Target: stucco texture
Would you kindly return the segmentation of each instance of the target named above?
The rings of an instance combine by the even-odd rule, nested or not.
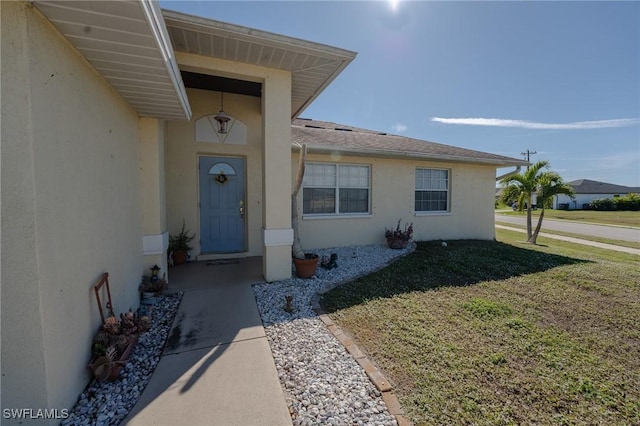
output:
[[[129,107],[37,10],[27,3],[2,2],[2,274],[2,408],[69,408],[88,381],[87,364],[90,358],[90,343],[100,321],[92,287],[103,272],[110,272],[112,302],[117,312],[137,308],[142,259],[142,227],[138,167],[138,117]]]
[[[246,144],[235,143],[231,144],[196,141],[194,122],[203,116],[215,114],[220,110],[220,93],[188,88],[188,93],[194,117],[191,122],[169,121],[166,126],[167,131],[165,141],[166,156],[167,220],[170,234],[176,234],[180,231],[183,219],[186,225],[196,236],[192,243],[193,249],[192,256],[200,255],[200,236],[198,158],[202,156],[227,157],[237,157],[246,159],[246,199],[247,243],[248,251],[242,255],[254,256],[262,254],[261,234],[262,220],[262,137],[261,130],[262,122],[260,98],[226,93],[224,99],[226,113],[247,126],[247,137]]]
[[[385,244],[384,230],[395,226],[400,218],[403,226],[407,223],[413,223],[415,241],[466,239],[481,239],[488,240],[494,238],[494,215],[495,167],[470,164],[378,158],[346,157],[313,154],[307,156],[307,162],[322,162],[344,164],[369,164],[371,176],[370,193],[371,215],[331,215],[315,216],[302,214],[302,189],[299,194],[300,236],[304,249],[337,247],[355,244]],[[450,170],[450,208],[448,213],[415,213],[414,208],[415,171],[417,167],[446,169]],[[297,168],[297,153],[292,158],[293,169]]]
[[[291,273],[290,242],[279,242],[275,245],[264,245],[262,236],[291,229],[290,195],[291,191],[291,166],[289,161],[291,137],[291,72],[284,71],[178,52],[176,58],[182,70],[215,75],[262,83],[262,98],[226,93],[224,97],[224,109],[227,114],[243,123],[246,127],[247,144],[231,143],[208,143],[195,140],[195,121],[206,115],[216,114],[220,107],[219,93],[188,89],[193,115],[191,123],[168,122],[166,138],[167,221],[170,234],[178,232],[184,218],[187,227],[196,233],[193,254],[199,259],[235,256],[230,254],[200,256],[199,192],[197,171],[198,157],[202,155],[240,157],[246,159],[246,219],[247,251],[236,256],[263,255],[263,272],[268,281],[289,278]]]

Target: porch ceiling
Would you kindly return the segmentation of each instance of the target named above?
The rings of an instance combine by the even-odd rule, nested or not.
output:
[[[164,18],[175,51],[183,52],[292,72],[292,92],[291,105],[292,119],[297,117],[341,72],[356,56],[355,52],[249,28],[166,10],[162,10]]]
[[[161,11],[156,1],[147,0],[131,1],[76,1],[38,0],[33,3],[47,18],[80,52],[88,61],[113,87],[131,106],[141,116],[174,119],[190,119],[191,112],[186,93],[163,20]]]

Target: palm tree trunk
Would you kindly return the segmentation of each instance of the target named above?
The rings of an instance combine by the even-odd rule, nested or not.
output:
[[[304,259],[305,257],[304,251],[301,244],[299,234],[299,223],[297,203],[297,196],[301,187],[304,175],[307,148],[305,144],[303,144],[300,150],[298,165],[298,169],[295,182],[294,181],[293,191],[291,196],[292,218],[292,226],[294,237],[292,248],[292,253],[295,258],[300,259]]]
[[[532,235],[528,240],[527,242],[533,244],[537,244],[537,237],[541,228],[542,220],[543,222],[544,212],[544,207],[542,207],[538,221],[535,229]]]
[[[528,193],[527,210],[527,241],[531,240],[532,234],[532,224],[531,209],[532,195]]]

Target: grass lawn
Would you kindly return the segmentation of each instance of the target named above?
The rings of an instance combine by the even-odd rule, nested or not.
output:
[[[435,243],[419,243],[415,252],[378,272],[345,285],[325,295],[322,304],[333,320],[354,336],[359,345],[393,382],[396,393],[406,413],[415,424],[640,424],[640,270],[637,256],[597,249],[589,249],[569,243],[541,238],[538,246],[521,244],[522,234],[498,229],[498,242],[476,241],[451,241],[447,248]]]
[[[578,210],[561,210],[545,209],[545,218],[553,219],[570,220],[592,223],[640,227],[640,212],[635,211],[600,211]],[[526,211],[521,212],[517,211],[500,211],[497,213],[513,216],[526,216]],[[537,219],[541,210],[532,210],[532,217]]]
[[[631,248],[640,249],[640,242],[627,241],[623,240],[616,240],[612,239],[593,236],[582,234],[578,234],[554,230],[544,229],[540,232],[550,234],[565,236],[586,240],[627,247]],[[499,217],[496,221],[496,224],[499,224],[510,227],[526,230],[526,225],[522,225],[514,224],[506,222],[500,222]],[[522,239],[526,241],[526,238]],[[533,226],[535,227],[535,222]]]

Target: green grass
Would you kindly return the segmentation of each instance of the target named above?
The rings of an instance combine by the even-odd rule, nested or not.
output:
[[[551,234],[564,236],[576,238],[591,241],[638,249],[640,249],[640,242],[627,241],[623,240],[616,240],[612,239],[593,236],[582,234],[578,234],[560,231],[544,229],[540,232]],[[522,225],[514,224],[506,222],[501,222],[498,217],[495,223],[515,228],[526,230],[526,226]],[[533,226],[535,227],[535,221]],[[544,226],[544,219],[543,224]]]
[[[373,274],[340,287],[325,295],[321,302],[334,321],[354,336],[360,346],[391,380],[403,408],[415,424],[640,424],[640,271],[637,256],[600,249],[588,250],[574,244],[542,239],[539,246],[521,244],[522,234],[498,230],[499,242],[473,241],[453,241],[445,248],[436,243],[419,243],[416,252]]]
[[[545,209],[545,218],[553,219],[577,221],[592,223],[625,226],[640,227],[640,212],[635,211],[600,211],[578,210],[561,210]],[[497,213],[513,216],[526,216],[526,211],[521,212],[517,211],[501,211]],[[532,210],[532,217],[538,218],[540,210]]]

